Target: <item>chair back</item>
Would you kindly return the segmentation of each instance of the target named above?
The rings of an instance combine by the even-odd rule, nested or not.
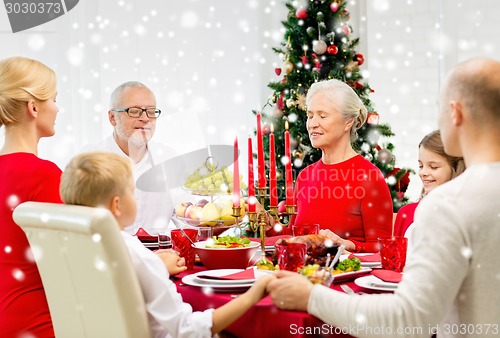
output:
[[[18,206],[13,213],[14,221],[23,229],[26,234],[39,270],[46,294],[56,336],[76,338],[85,337],[127,337],[134,338],[151,337],[143,295],[128,251],[121,236],[119,227],[113,215],[107,209],[69,205],[33,202],[27,202]]]

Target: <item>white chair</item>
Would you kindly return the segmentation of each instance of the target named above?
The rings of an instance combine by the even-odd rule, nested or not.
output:
[[[13,217],[15,222],[25,231],[40,273],[47,297],[56,336],[76,338],[83,337],[123,337],[138,338],[151,337],[143,295],[127,249],[122,239],[118,225],[111,213],[106,209],[48,203],[28,202],[20,205],[14,210]]]

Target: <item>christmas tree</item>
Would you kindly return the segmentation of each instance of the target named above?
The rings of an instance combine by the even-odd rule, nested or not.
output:
[[[292,138],[291,144],[294,178],[296,178],[300,170],[321,159],[321,151],[311,147],[306,127],[306,114],[305,99],[308,88],[315,82],[335,78],[343,81],[352,86],[369,111],[367,123],[357,132],[359,136],[353,148],[381,169],[390,188],[395,212],[409,200],[404,194],[409,183],[409,169],[395,168],[395,159],[392,153],[394,147],[393,143],[379,144],[380,138],[394,136],[389,124],[379,124],[379,117],[368,96],[373,90],[363,79],[360,68],[364,62],[364,56],[355,50],[360,39],[351,39],[352,28],[349,24],[349,14],[344,0],[310,0],[303,7],[296,1],[285,1],[289,11],[287,20],[282,22],[285,28],[284,39],[280,47],[272,49],[283,58],[283,65],[275,69],[276,75],[280,77],[280,81],[272,82],[268,85],[274,92],[269,101],[263,108],[264,118],[264,133],[269,133],[271,123],[275,133],[277,154],[284,154],[283,131],[287,120]],[[278,189],[280,200],[285,197],[283,157],[277,164]],[[269,139],[265,136],[264,143],[267,152]]]

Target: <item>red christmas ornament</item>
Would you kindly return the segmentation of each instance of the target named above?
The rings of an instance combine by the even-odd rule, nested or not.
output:
[[[282,70],[280,69],[282,68],[275,68],[275,71],[276,75],[280,76],[278,75],[280,75]]]
[[[364,87],[365,86],[361,83],[357,81],[355,83],[355,88],[358,89],[363,89]]]
[[[404,175],[397,180],[396,185],[396,191],[402,193],[402,195],[398,194],[398,198],[402,199],[404,196],[404,192],[406,192],[410,182],[410,173],[407,171]],[[385,175],[385,178],[388,178],[392,176],[396,177],[396,175],[403,169],[397,168],[392,169],[389,173]]]
[[[308,57],[305,55],[301,57],[302,62],[304,65],[308,64]]]
[[[362,54],[358,53],[355,57],[357,62],[358,62],[358,65],[360,66],[364,63],[365,59],[364,61],[364,56]]]
[[[327,47],[327,53],[330,54],[336,55],[338,52],[338,47],[335,45],[331,45]]]
[[[345,17],[346,21],[349,21],[350,19],[350,15],[349,11],[348,11],[344,9],[342,12],[342,13]]]
[[[264,124],[262,128],[262,131],[264,135],[268,135],[270,132],[270,126],[266,124]]]
[[[307,17],[307,9],[305,8],[300,8],[298,9],[297,9],[296,13],[296,17],[299,19],[306,19]]]
[[[350,32],[351,32],[349,26],[347,25],[343,25],[342,28],[343,33],[347,36],[349,36]]]
[[[276,107],[280,110],[283,110],[285,108],[284,97],[284,93],[282,92],[276,103]]]
[[[337,12],[338,8],[339,8],[339,4],[335,2],[333,2],[330,6],[331,9],[333,13]]]
[[[367,117],[367,121],[366,121],[368,125],[378,125],[379,123],[379,114],[375,112],[369,112]]]

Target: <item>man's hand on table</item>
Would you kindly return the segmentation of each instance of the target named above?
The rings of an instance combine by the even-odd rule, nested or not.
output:
[[[170,276],[172,276],[184,271],[188,269],[185,265],[185,259],[180,257],[177,252],[171,249],[161,249],[154,252],[159,256],[163,262],[168,271]]]
[[[275,305],[282,309],[307,311],[307,307],[311,291],[313,284],[299,274],[287,271],[279,271],[275,274],[276,278],[270,281],[267,285],[267,291],[270,295],[272,300]]]

